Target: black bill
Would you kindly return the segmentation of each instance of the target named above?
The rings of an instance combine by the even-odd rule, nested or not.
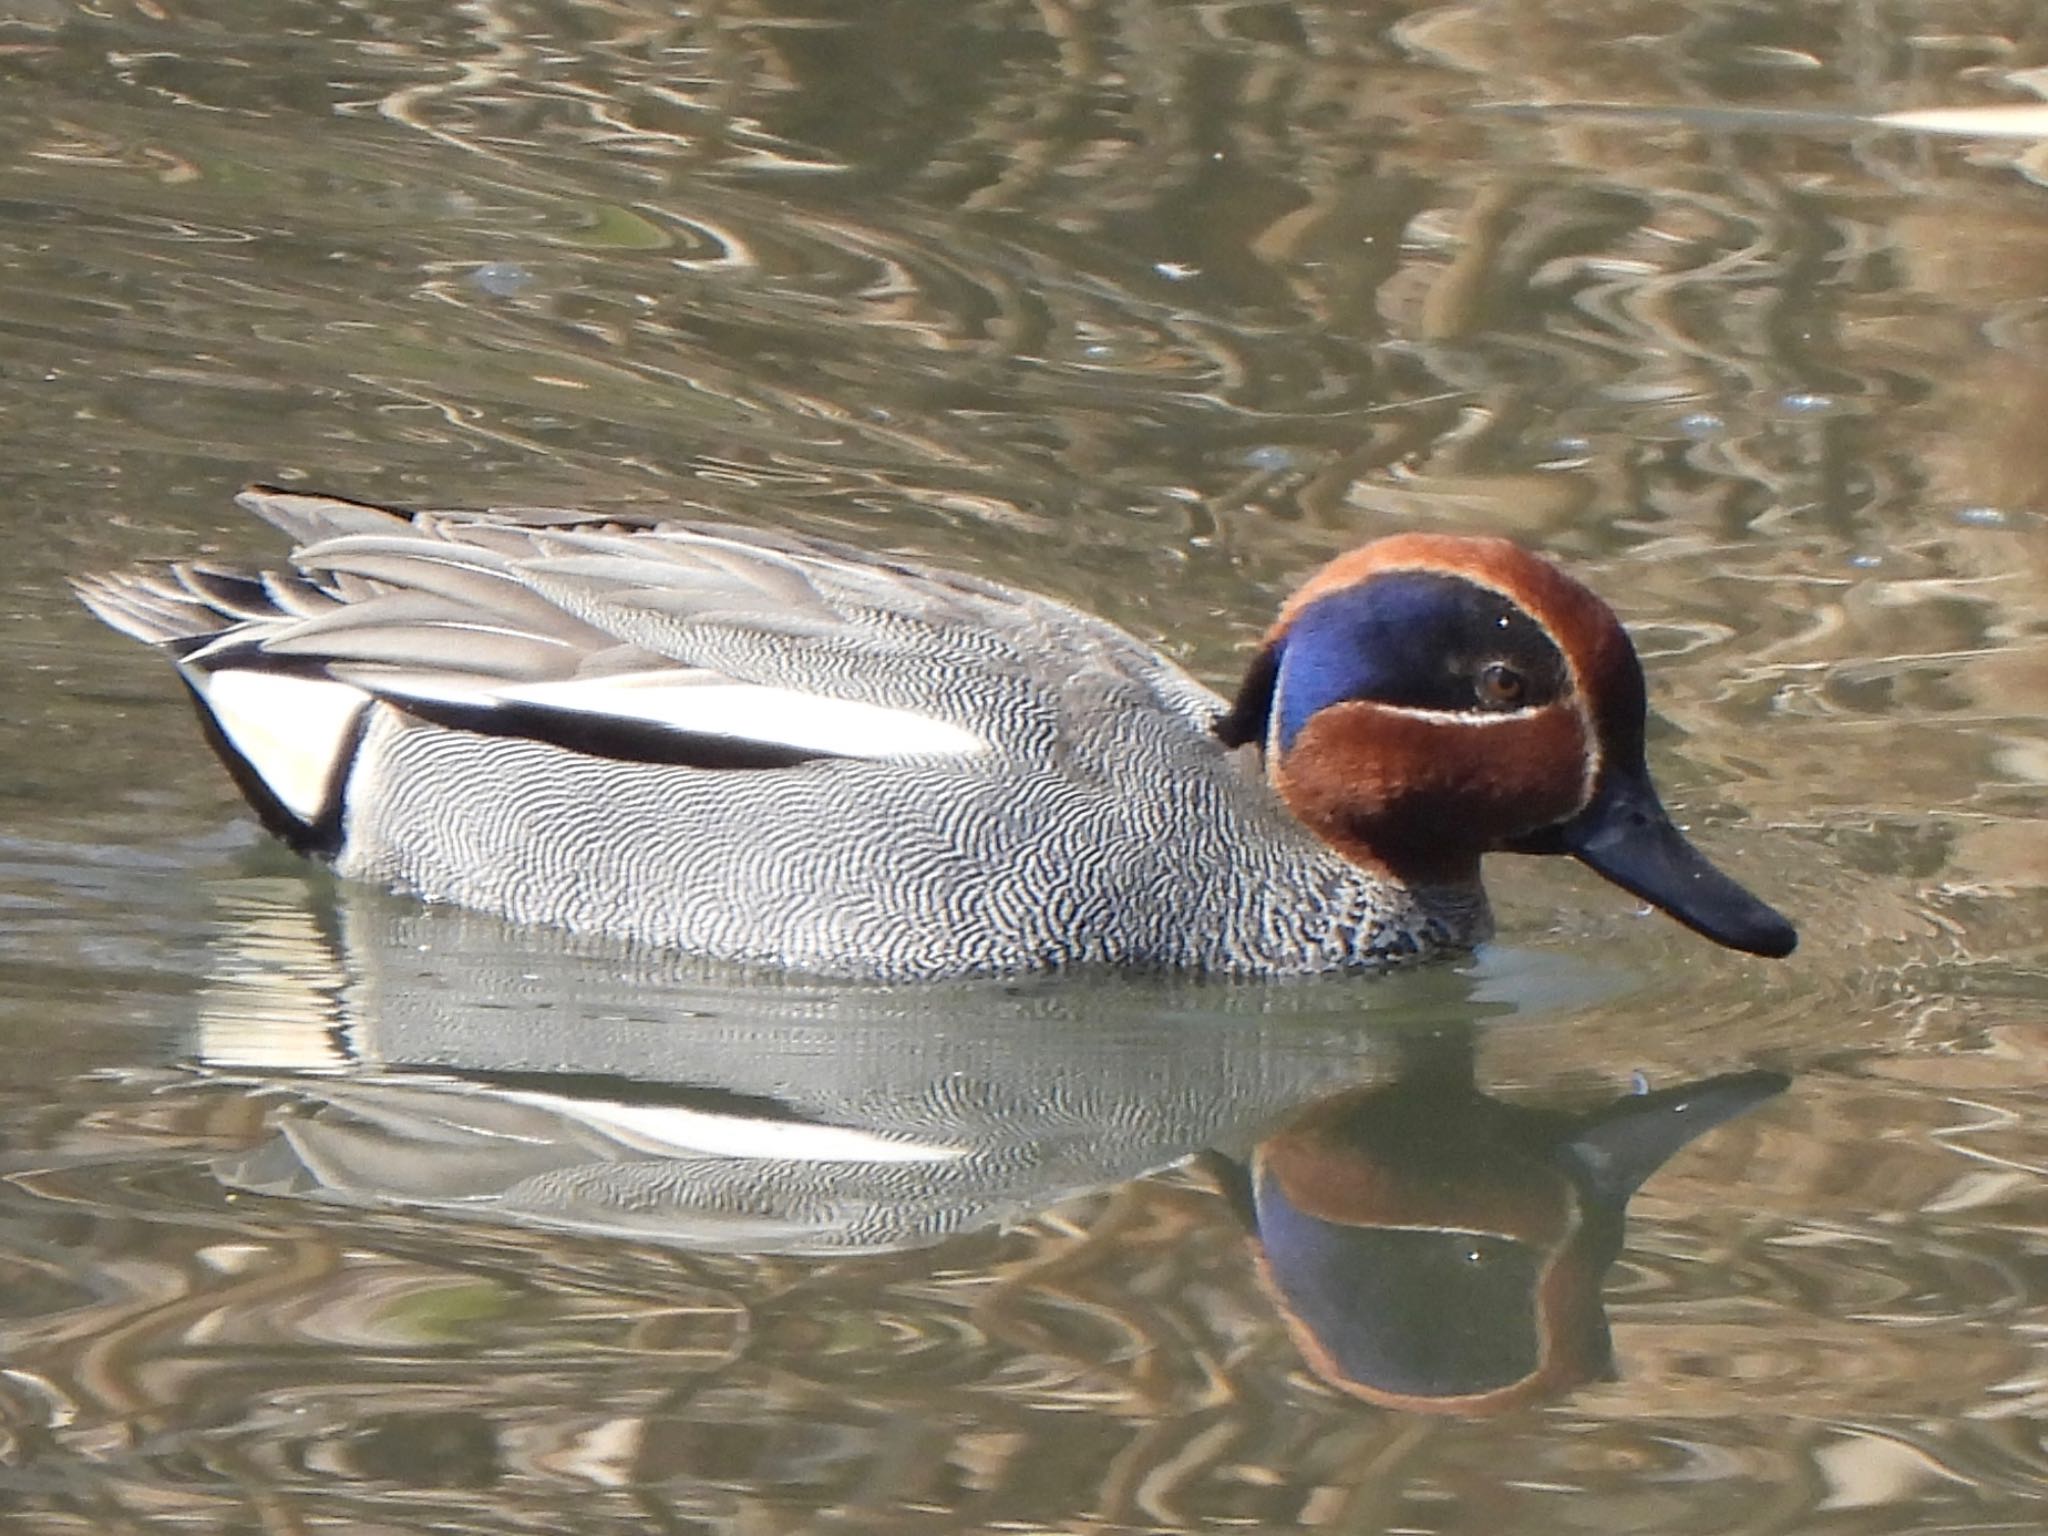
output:
[[[1785,957],[1797,946],[1797,929],[1783,916],[1712,865],[1671,822],[1644,768],[1610,769],[1592,801],[1571,820],[1516,845],[1517,851],[1568,853],[1619,886],[1654,905],[1704,937],[1729,948],[1771,958]]]

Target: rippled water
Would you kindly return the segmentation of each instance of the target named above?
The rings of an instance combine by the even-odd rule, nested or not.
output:
[[[2048,87],[2048,21],[2032,0],[1529,4],[718,5],[693,14],[635,0],[418,5],[19,0],[0,6],[0,527],[9,535],[0,719],[0,1524],[10,1531],[1207,1529],[2032,1531],[2043,1521],[2043,1028],[2048,1025],[2048,158],[2034,137],[1896,131],[1874,113],[2036,102]],[[201,746],[166,671],[71,605],[67,574],[170,553],[274,554],[226,497],[252,477],[401,500],[679,507],[881,542],[1084,602],[1224,682],[1291,579],[1361,537],[1405,526],[1507,531],[1556,553],[1617,602],[1650,660],[1658,773],[1703,845],[1802,923],[1801,952],[1777,967],[1711,950],[1575,870],[1496,860],[1503,940],[1469,966],[1375,984],[1203,989],[1107,978],[878,992],[734,979],[334,886],[265,845]],[[1497,1233],[1452,1264],[1372,1229],[1332,1260],[1358,1316],[1314,1302],[1306,1167],[1409,1191],[1438,1227]],[[1542,1376],[1529,1401],[1425,1414],[1421,1382]]]

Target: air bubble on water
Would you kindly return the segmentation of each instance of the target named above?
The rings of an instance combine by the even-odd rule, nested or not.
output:
[[[1792,391],[1780,397],[1779,404],[1781,409],[1792,415],[1821,415],[1835,410],[1838,403],[1836,397],[1825,393],[1805,391]]]
[[[1284,471],[1298,466],[1299,460],[1294,450],[1283,445],[1260,445],[1247,450],[1242,457],[1242,461],[1246,466],[1259,471],[1270,472]]]
[[[470,273],[470,281],[475,287],[491,296],[505,298],[514,297],[532,285],[536,279],[532,271],[516,263],[495,261],[481,264]]]

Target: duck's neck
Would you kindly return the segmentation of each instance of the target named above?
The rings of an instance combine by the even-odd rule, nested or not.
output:
[[[1330,907],[1369,915],[1370,935],[1360,932],[1361,945],[1382,960],[1423,957],[1476,946],[1492,936],[1494,924],[1475,856],[1444,876],[1430,860],[1412,861],[1390,856],[1370,839],[1350,835],[1341,819],[1329,826],[1317,826],[1279,792],[1270,775],[1262,775],[1286,819],[1308,834],[1328,853],[1321,899]],[[1293,896],[1284,897],[1292,911]]]
[[[1311,831],[1341,855],[1389,882],[1419,893],[1441,893],[1445,899],[1478,897],[1482,891],[1479,855],[1468,847],[1458,847],[1456,834],[1446,829],[1441,843],[1432,838],[1431,829],[1410,824],[1391,825],[1391,817],[1378,818],[1343,809],[1325,814],[1315,806],[1307,811],[1290,799],[1290,807]]]
[[[1422,798],[1379,793],[1366,775],[1355,772],[1341,776],[1293,772],[1291,760],[1269,753],[1265,765],[1268,784],[1297,821],[1340,855],[1391,885],[1418,892],[1441,892],[1445,900],[1483,900],[1480,869],[1481,846],[1472,839],[1471,829]]]
[[[1390,959],[1422,959],[1472,948],[1490,938],[1495,930],[1492,915],[1483,887],[1476,881],[1451,885],[1415,884],[1389,879],[1367,868],[1374,892],[1375,917],[1383,930],[1381,947]],[[1387,936],[1400,936],[1397,943]]]

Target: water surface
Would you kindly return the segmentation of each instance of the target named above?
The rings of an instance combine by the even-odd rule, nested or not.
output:
[[[2048,1023],[2048,162],[2037,140],[1892,132],[1857,115],[2040,100],[2048,30],[2027,0],[1746,3],[713,6],[606,3],[17,3],[0,9],[0,528],[8,536],[0,762],[0,1509],[20,1531],[1193,1529],[2030,1531],[2042,1521],[2043,1026]],[[402,501],[666,507],[846,536],[1045,589],[1110,615],[1223,686],[1291,580],[1359,539],[1405,527],[1509,532],[1568,561],[1629,620],[1653,675],[1653,759],[1670,801],[1714,857],[1801,922],[1800,953],[1778,966],[1716,952],[1576,869],[1497,859],[1502,942],[1471,965],[1381,984],[1205,989],[1101,979],[879,993],[726,977],[339,888],[266,846],[200,744],[166,670],[71,604],[66,574],[166,554],[274,555],[227,499],[252,477]],[[1415,1413],[1339,1391],[1263,1277],[1236,1178],[1303,1110],[1400,1082],[1423,1038],[1467,1041],[1475,1093],[1585,1123],[1622,1098],[1764,1070],[1792,1081],[1671,1154],[1629,1203],[1624,1246],[1599,1277],[1615,1370],[1494,1417]],[[1659,109],[1633,118],[1485,109],[1592,102]],[[1762,107],[1839,111],[1796,131]]]

